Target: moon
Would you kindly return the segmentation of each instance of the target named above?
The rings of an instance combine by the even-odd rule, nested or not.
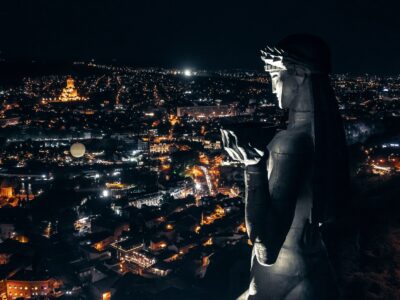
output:
[[[79,143],[73,143],[70,148],[70,152],[73,157],[78,158],[82,157],[85,153],[86,149],[84,145],[85,144]]]

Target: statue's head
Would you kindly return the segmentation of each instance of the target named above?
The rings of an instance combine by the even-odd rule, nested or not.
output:
[[[310,82],[306,80],[312,74],[328,74],[330,71],[330,52],[328,46],[319,38],[315,36],[303,34],[295,34],[287,37],[281,41],[274,47],[267,47],[261,51],[262,55],[261,57],[265,64],[265,70],[270,73],[272,82],[272,91],[277,97],[280,108],[289,108],[298,94],[304,86]]]

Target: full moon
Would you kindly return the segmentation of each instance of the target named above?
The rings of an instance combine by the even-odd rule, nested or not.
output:
[[[85,153],[85,146],[81,143],[73,143],[70,148],[70,152],[73,157],[78,158],[82,157]]]

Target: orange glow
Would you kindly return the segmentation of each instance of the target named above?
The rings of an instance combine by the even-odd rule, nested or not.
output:
[[[219,205],[217,205],[217,206],[213,213],[208,216],[202,218],[202,226],[203,224],[207,225],[212,224],[215,220],[223,218],[225,216],[225,212],[223,208]]]
[[[172,126],[176,126],[174,125],[179,124],[179,120],[177,116],[171,114],[170,116],[169,114],[169,121]]]
[[[158,137],[154,137],[153,142],[156,143],[161,143],[163,141],[168,141],[169,139],[169,137],[167,136],[156,136]]]
[[[168,262],[175,261],[179,258],[179,254],[174,254],[174,255],[166,259],[165,258],[165,262]]]
[[[111,183],[107,183],[105,184],[107,188],[112,189],[122,189],[126,187],[125,185],[119,182],[109,182]]]
[[[13,196],[13,188],[11,187],[2,187],[1,189],[0,196],[7,198],[12,198]]]
[[[200,177],[204,177],[207,183],[208,189],[209,187],[210,194],[214,194],[219,187],[220,173],[219,167],[220,167],[222,160],[222,156],[217,156],[211,159],[203,153],[199,157],[200,162],[202,165],[198,166],[194,166],[186,171],[187,176],[191,176],[195,181]],[[207,165],[207,167],[205,166],[203,165]]]
[[[102,300],[111,300],[111,292],[106,292],[102,294]]]
[[[102,243],[100,242],[93,245],[93,246],[95,249],[99,251],[103,251],[104,249],[104,247]]]
[[[171,169],[171,165],[162,165],[161,167],[163,171],[166,171]]]
[[[210,238],[206,240],[203,244],[203,246],[208,246],[213,245],[213,240],[211,236]]]
[[[195,232],[195,233],[199,234],[201,229],[201,226],[199,225],[197,225],[194,230]]]
[[[202,259],[202,265],[203,267],[207,267],[210,263],[209,257],[208,256],[204,256]]]
[[[199,177],[204,175],[202,170],[197,166],[193,166],[189,171],[189,174],[194,178]]]
[[[167,224],[166,227],[167,230],[173,230],[174,228],[172,224]]]
[[[222,163],[223,159],[221,155],[217,156],[214,158],[214,163],[216,166],[220,166]]]
[[[169,151],[171,146],[170,144],[162,143],[155,143],[150,145],[150,152],[153,153],[165,153]]]
[[[23,235],[19,235],[15,237],[15,241],[16,240],[21,243],[28,243],[29,241],[28,237]]]
[[[239,232],[246,233],[247,231],[245,223],[241,223],[238,227],[237,229]]]

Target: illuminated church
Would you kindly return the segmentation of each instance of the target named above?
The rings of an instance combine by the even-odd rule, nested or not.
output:
[[[74,79],[72,78],[68,78],[66,87],[64,88],[61,94],[58,99],[61,102],[77,101],[82,100],[82,97],[79,96],[74,84]]]
[[[75,86],[75,81],[73,78],[69,77],[68,79],[67,77],[67,82],[66,87],[64,87],[59,97],[57,98],[50,99],[46,98],[43,98],[42,101],[43,103],[52,102],[67,102],[82,101],[87,100],[87,98],[79,96],[78,92]]]

